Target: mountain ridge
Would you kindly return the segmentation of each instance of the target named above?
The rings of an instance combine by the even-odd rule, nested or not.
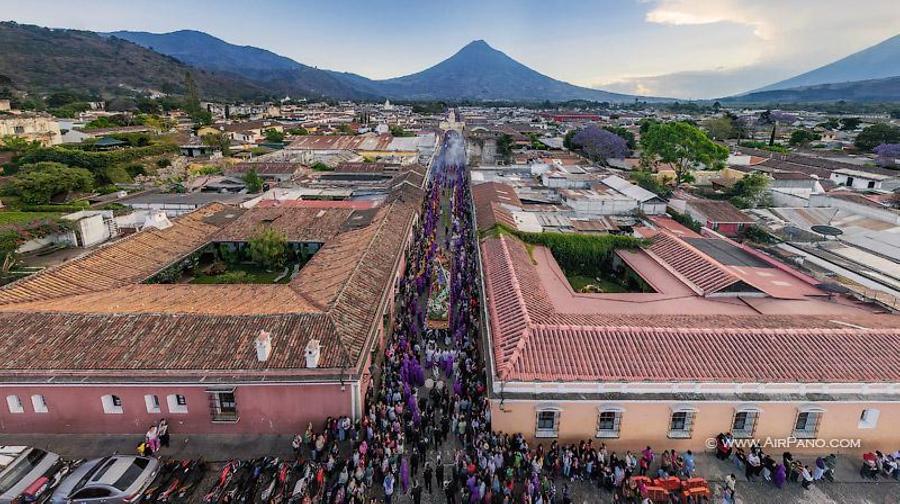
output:
[[[874,103],[879,102],[900,102],[900,76],[858,81],[820,84],[783,89],[777,89],[753,92],[721,99],[719,100],[728,103],[802,103],[831,102],[842,100],[846,101]]]
[[[828,84],[841,84],[900,76],[900,33],[883,41],[832,62],[796,76],[750,91],[745,94]]]
[[[200,31],[182,30],[175,32],[155,34],[144,32],[110,32],[112,36],[123,38],[205,69],[242,74],[286,93],[293,88],[339,98],[387,98],[396,100],[499,101],[566,101],[576,99],[599,101],[628,102],[641,97],[576,86],[542,74],[518,62],[481,39],[471,42],[446,59],[419,72],[389,79],[375,80],[353,73],[321,69],[306,65],[268,50],[249,46],[237,46]],[[267,65],[263,62],[271,62],[269,71],[262,68]],[[657,98],[645,98],[652,101],[666,100]]]
[[[10,82],[13,89],[50,92],[75,90],[85,93],[110,96],[152,91],[178,94],[184,91],[186,73],[191,73],[198,87],[211,98],[232,99],[252,99],[269,96],[267,90],[239,76],[225,75],[192,67],[170,57],[121,39],[110,39],[89,31],[47,28],[11,22],[0,22],[0,73],[1,81]]]

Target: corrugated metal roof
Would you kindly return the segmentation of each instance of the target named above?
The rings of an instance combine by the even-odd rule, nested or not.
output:
[[[631,183],[617,176],[610,176],[602,179],[602,183],[614,189],[619,192],[640,202],[644,202],[660,198],[656,194],[641,187]]]

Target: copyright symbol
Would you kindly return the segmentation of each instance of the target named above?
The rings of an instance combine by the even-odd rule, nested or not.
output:
[[[707,449],[714,449],[716,446],[716,439],[714,438],[707,438],[705,441],[705,445]]]

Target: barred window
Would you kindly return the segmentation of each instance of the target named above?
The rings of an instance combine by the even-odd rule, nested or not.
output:
[[[619,434],[622,412],[621,410],[601,410],[598,415],[597,438],[615,438],[619,437]]]
[[[696,412],[688,409],[681,409],[679,410],[674,410],[671,414],[669,436],[671,438],[691,438],[694,420]]]
[[[759,412],[760,411],[749,409],[735,411],[732,424],[731,433],[736,438],[751,438],[754,434]]]

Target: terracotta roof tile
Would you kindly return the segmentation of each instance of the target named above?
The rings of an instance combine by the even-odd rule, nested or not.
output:
[[[496,374],[505,381],[627,381],[852,382],[900,381],[900,317],[860,312],[854,315],[657,315],[653,313],[566,313],[555,308],[542,285],[534,264],[524,245],[514,237],[503,236],[484,240],[481,245]]]

